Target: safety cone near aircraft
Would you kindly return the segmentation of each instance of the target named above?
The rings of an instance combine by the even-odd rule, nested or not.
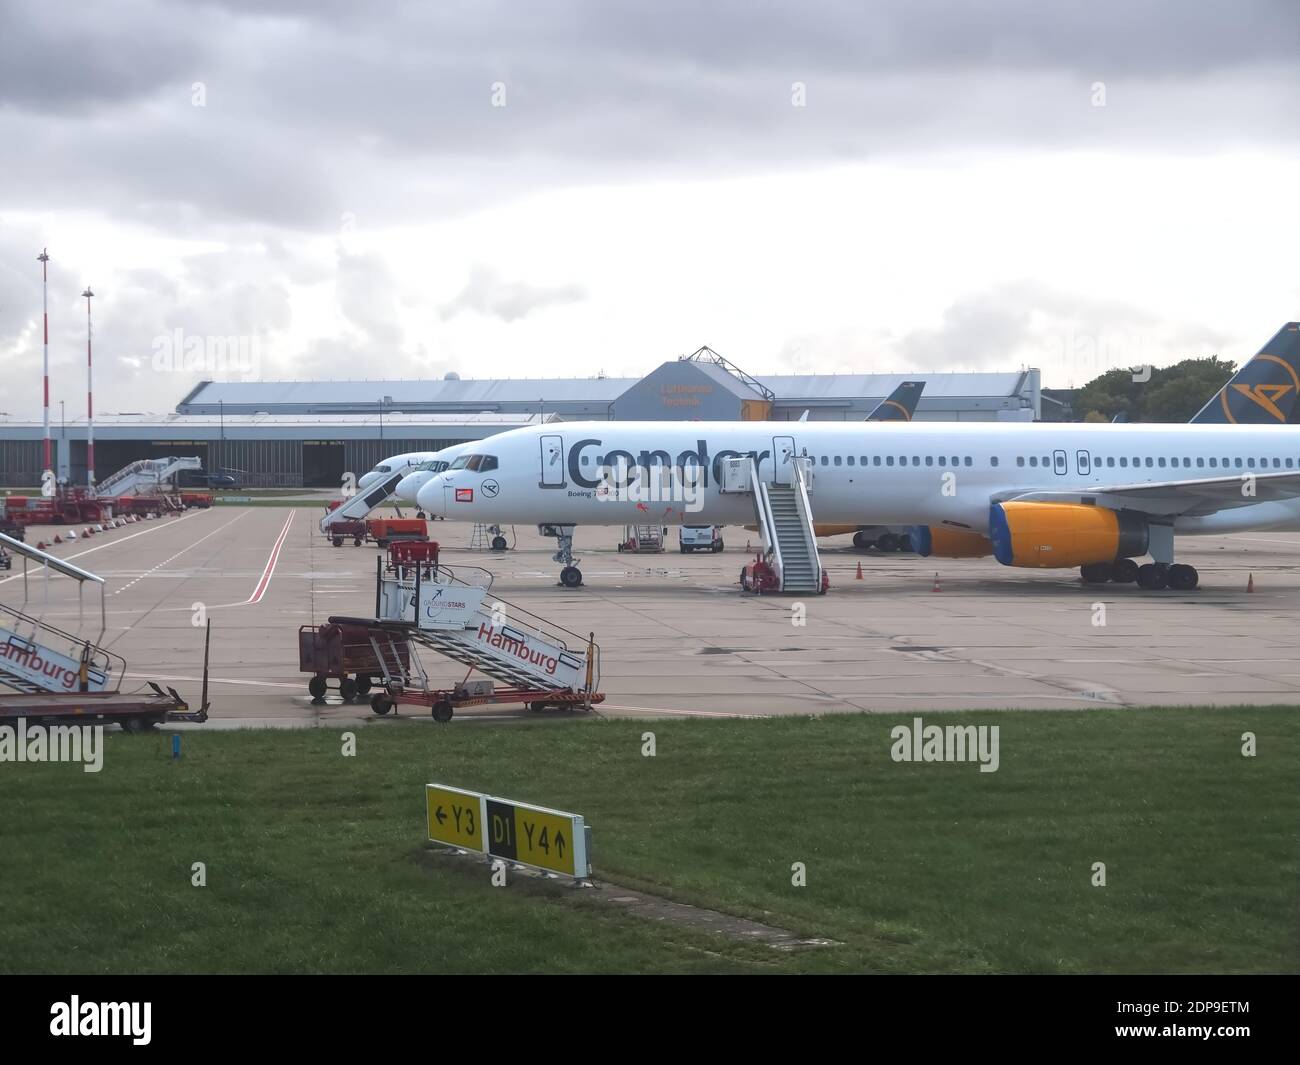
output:
[[[942,591],[939,575],[936,570],[934,577],[931,591],[934,593],[941,593]]]
[[[864,578],[863,570],[861,562],[858,562],[856,570],[855,580],[863,580]]]
[[[1255,588],[1253,578],[1253,573],[1251,573],[1248,579],[1248,583],[1246,591],[1249,593],[1255,593]]]

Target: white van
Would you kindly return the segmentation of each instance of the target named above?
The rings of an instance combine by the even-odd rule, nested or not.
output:
[[[724,548],[724,543],[722,537],[722,527],[710,525],[704,526],[679,526],[679,541],[681,553],[693,552],[697,550],[710,550],[714,552],[721,552]]]

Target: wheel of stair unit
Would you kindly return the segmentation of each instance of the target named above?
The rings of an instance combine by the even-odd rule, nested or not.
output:
[[[547,703],[540,701],[527,703],[528,710],[535,713],[542,712],[547,708]]]
[[[719,540],[714,544],[712,549],[714,553],[719,553],[723,551],[725,546],[723,541]]]
[[[444,723],[448,722],[452,719],[454,711],[452,703],[447,700],[441,700],[432,706],[432,716],[434,720],[440,723]]]
[[[502,552],[508,550],[508,544],[506,538],[499,535],[493,538],[491,546],[494,551]]]
[[[311,678],[308,683],[308,690],[314,701],[323,701],[325,695],[327,690],[327,683],[325,677],[317,675]]]
[[[341,547],[343,543],[343,538],[340,536],[336,536],[332,538],[332,543],[334,547]]]
[[[356,678],[356,684],[357,688],[356,693],[358,697],[365,697],[370,691],[373,685],[373,678],[369,675],[358,675]]]
[[[393,707],[393,701],[383,692],[376,692],[371,698],[370,705],[373,712],[378,715],[386,715]]]
[[[362,537],[355,537],[353,541],[355,547],[359,547],[362,545],[363,541]]]
[[[339,692],[344,702],[350,703],[355,699],[358,693],[358,686],[355,680],[349,677],[345,676],[340,680],[339,687]]]

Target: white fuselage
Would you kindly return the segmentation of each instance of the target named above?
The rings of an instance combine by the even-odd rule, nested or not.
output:
[[[649,520],[662,524],[742,524],[754,518],[752,497],[721,491],[723,458],[754,455],[764,481],[790,477],[781,467],[791,453],[811,459],[811,506],[817,522],[946,525],[987,533],[990,500],[1027,492],[1096,491],[1102,487],[1198,480],[1300,470],[1300,426],[884,422],[824,423],[760,422],[587,422],[520,428],[476,442],[461,459],[485,456],[480,469],[453,468],[430,479],[417,494],[422,509],[454,519],[488,522],[620,525]],[[1283,498],[1176,520],[1176,531],[1210,533],[1240,529],[1300,527],[1300,500]],[[683,473],[695,497],[623,498],[608,490],[610,469],[625,464],[643,487],[647,468],[662,465]]]
[[[395,474],[410,471],[420,464],[435,458],[436,452],[416,452],[391,456],[383,460],[372,469],[360,477],[357,482],[358,489],[363,490]]]

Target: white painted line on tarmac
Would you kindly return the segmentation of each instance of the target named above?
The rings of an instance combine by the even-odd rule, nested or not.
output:
[[[150,575],[161,569],[202,542],[227,528],[232,524],[247,516],[250,511],[244,511],[222,525],[185,547],[169,558],[159,563],[152,568],[145,571],[126,584],[112,592],[113,596],[119,594]]]
[[[595,704],[594,710],[609,710],[628,711],[670,715],[727,718],[750,718],[764,716],[760,715],[683,709],[637,707],[604,703]]]
[[[67,556],[57,556],[70,561],[109,547],[124,543],[137,537],[168,528],[197,514],[200,511],[192,511],[175,519],[158,524],[122,538],[103,543],[95,547]],[[21,579],[23,573],[19,573],[0,579],[0,584],[13,580]]]

